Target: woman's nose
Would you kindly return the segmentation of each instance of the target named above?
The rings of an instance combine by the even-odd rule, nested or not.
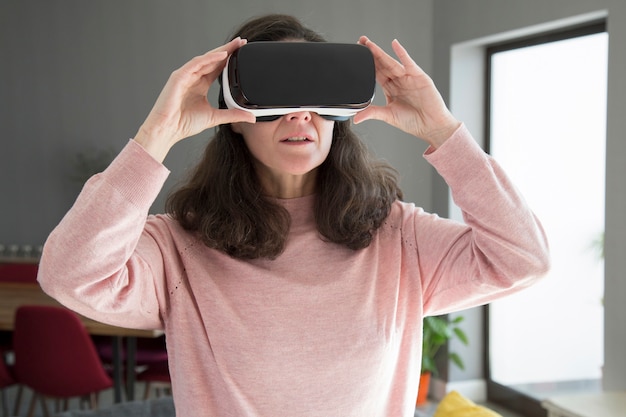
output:
[[[311,112],[307,111],[299,111],[301,112],[297,112],[286,114],[285,117],[288,121],[307,121],[305,122],[311,121],[312,117],[312,116]]]

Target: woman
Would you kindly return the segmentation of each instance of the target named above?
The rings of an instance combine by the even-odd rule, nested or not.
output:
[[[466,225],[439,218],[400,200],[401,196],[393,170],[369,156],[346,122],[333,122],[311,112],[294,112],[269,122],[256,122],[254,115],[241,110],[213,108],[206,100],[206,92],[219,75],[229,55],[248,41],[275,40],[323,41],[291,16],[271,15],[245,23],[231,42],[193,59],[173,73],[139,131],[106,171],[90,179],[74,206],[47,240],[38,277],[45,291],[81,314],[115,325],[140,328],[162,328],[166,332],[175,404],[179,416],[412,416],[420,369],[422,317],[479,305],[524,288],[546,272],[549,263],[546,239],[539,223],[495,161],[481,151],[465,128],[448,110],[430,78],[416,65],[398,41],[391,43],[399,62],[364,36],[358,41],[374,55],[377,81],[387,97],[385,106],[371,106],[354,116],[354,124],[376,118],[424,140],[430,145],[424,156],[446,180],[465,217]],[[168,215],[146,216],[168,173],[161,163],[174,143],[215,126],[220,128],[190,180],[168,200]]]

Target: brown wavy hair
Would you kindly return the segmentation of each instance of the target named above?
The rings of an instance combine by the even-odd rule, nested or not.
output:
[[[202,159],[186,183],[168,197],[165,210],[182,225],[184,229],[195,232],[206,245],[239,259],[275,258],[283,252],[290,225],[290,214],[274,199],[265,197],[254,167],[254,160],[241,135],[234,132],[229,123],[218,127],[215,135],[206,148]],[[327,158],[318,169],[315,214],[318,231],[323,239],[357,250],[369,246],[374,234],[388,215],[394,200],[402,198],[396,171],[387,163],[374,157],[351,129],[350,122],[335,122],[331,148]],[[240,36],[250,42],[295,39],[323,43],[323,38],[291,16],[274,14],[253,19],[245,23],[230,39]]]

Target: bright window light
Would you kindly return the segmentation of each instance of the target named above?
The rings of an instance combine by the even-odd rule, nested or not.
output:
[[[521,293],[491,304],[489,312],[491,379],[501,384],[515,387],[539,397],[560,384],[564,387],[601,380],[603,361],[603,307],[604,273],[601,247],[604,230],[606,111],[608,34],[605,32],[495,53],[491,62],[491,120],[490,153],[501,163],[525,196],[543,224],[550,241],[552,257],[552,270],[544,281]]]

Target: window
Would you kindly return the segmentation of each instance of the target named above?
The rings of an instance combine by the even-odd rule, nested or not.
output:
[[[492,303],[488,308],[488,394],[492,400],[504,403],[529,415],[546,415],[538,403],[547,396],[600,389],[603,360],[603,294],[604,274],[602,252],[604,220],[607,58],[608,54],[608,37],[604,23],[488,49],[488,150],[504,167],[542,221],[550,242],[552,257],[552,270],[543,282],[519,294]]]

